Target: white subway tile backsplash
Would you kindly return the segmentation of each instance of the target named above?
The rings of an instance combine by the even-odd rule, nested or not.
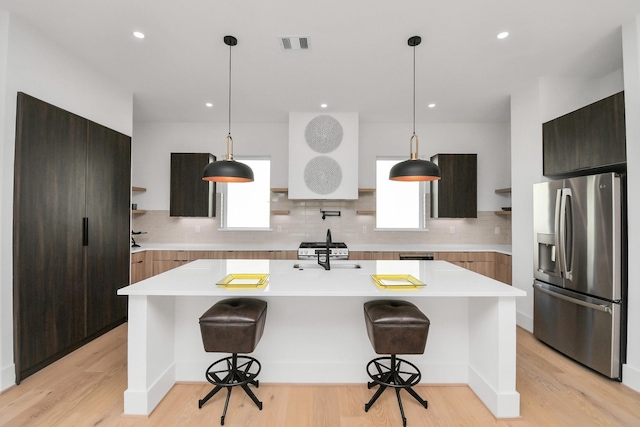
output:
[[[375,195],[371,193],[362,193],[358,201],[292,201],[280,196],[276,202],[272,202],[272,210],[290,210],[290,215],[271,215],[271,231],[219,231],[220,221],[219,216],[214,218],[171,218],[167,210],[150,211],[133,217],[133,230],[148,232],[135,237],[138,243],[190,243],[209,244],[258,243],[271,242],[281,244],[291,244],[293,249],[303,240],[324,240],[327,228],[331,229],[334,240],[344,241],[348,244],[396,244],[401,245],[424,244],[468,244],[507,245],[511,244],[511,217],[506,215],[497,215],[492,212],[478,212],[478,218],[468,219],[427,219],[428,232],[375,230],[375,215],[357,215],[356,210],[375,210]],[[341,210],[341,216],[322,218],[321,210]],[[200,232],[194,232],[197,224],[200,228]],[[451,226],[455,228],[455,234],[450,233]],[[495,233],[496,226],[500,228],[500,234]]]

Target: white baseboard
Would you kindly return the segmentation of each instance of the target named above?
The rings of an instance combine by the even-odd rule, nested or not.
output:
[[[5,390],[15,385],[16,384],[15,369],[15,364],[11,364],[4,368],[0,372],[0,392]]]
[[[173,365],[165,371],[149,389],[145,390],[137,390],[127,389],[124,393],[124,414],[131,415],[149,415],[153,410],[175,384],[175,365]]]
[[[623,384],[632,389],[636,391],[640,392],[640,369],[626,364],[623,367],[623,373],[622,377],[623,379]]]
[[[520,394],[516,391],[499,393],[473,369],[469,367],[469,386],[496,418],[516,418],[520,416]]]
[[[519,311],[516,311],[516,324],[526,330],[530,332],[533,332],[533,317],[529,315],[523,313]]]

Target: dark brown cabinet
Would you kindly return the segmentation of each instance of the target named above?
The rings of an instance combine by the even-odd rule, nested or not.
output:
[[[117,290],[129,282],[130,196],[130,138],[112,130],[20,92],[18,96],[14,190],[14,347],[17,382],[68,353],[99,334],[123,322],[126,317],[126,299],[116,295]]]
[[[86,255],[86,277],[87,335],[91,335],[111,325],[115,320],[124,319],[127,314],[127,298],[117,296],[116,291],[129,283],[130,265],[130,200],[131,182],[130,178],[131,162],[131,138],[93,122],[87,121],[88,134],[87,139],[88,152],[86,185],[87,189],[86,206],[86,216],[88,220]]]
[[[624,92],[616,94],[545,123],[543,123],[543,172],[545,176],[560,176],[577,175],[584,171],[616,171],[626,163],[626,138]]]
[[[215,183],[202,180],[203,171],[207,164],[216,160],[214,155],[206,153],[171,153],[170,206],[170,216],[195,217],[214,217],[216,212],[215,205]]]
[[[441,173],[441,179],[437,181],[431,181],[431,218],[477,218],[477,154],[436,154],[430,160],[439,166]]]

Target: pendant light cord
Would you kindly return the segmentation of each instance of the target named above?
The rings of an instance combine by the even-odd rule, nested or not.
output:
[[[231,121],[231,53],[232,45],[229,45],[229,77],[228,98],[228,107],[229,105],[228,112],[228,134],[230,137],[231,133],[230,131]]]
[[[416,48],[414,44],[413,49],[413,133],[415,136],[415,130],[416,114],[415,109],[416,101],[416,63],[415,56]]]

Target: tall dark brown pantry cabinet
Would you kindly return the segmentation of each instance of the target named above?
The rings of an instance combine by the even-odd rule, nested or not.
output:
[[[19,92],[17,108],[14,198],[14,346],[17,383],[28,376],[124,321],[127,307],[125,298],[117,296],[116,291],[129,283],[130,253],[130,192],[131,138],[25,94]]]

